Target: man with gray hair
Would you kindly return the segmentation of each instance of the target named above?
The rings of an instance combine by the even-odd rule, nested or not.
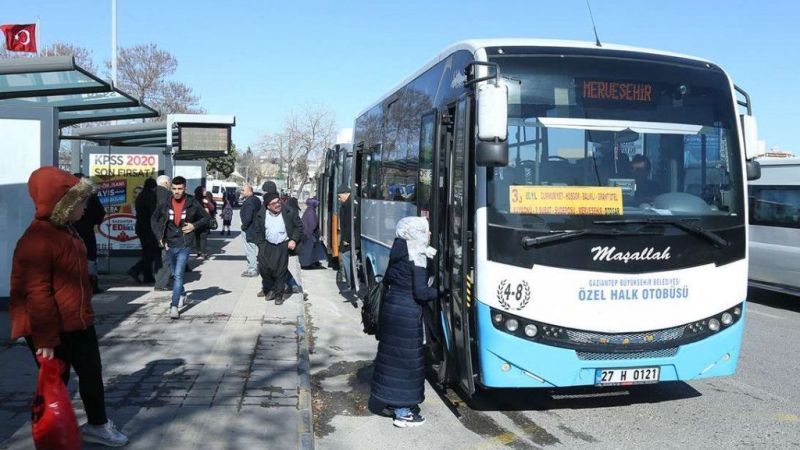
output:
[[[261,207],[261,203],[257,196],[254,195],[253,189],[250,184],[245,184],[242,189],[242,193],[244,200],[240,209],[241,226],[245,243],[245,249],[247,261],[247,268],[242,274],[243,277],[254,277],[259,275],[257,263],[258,247],[256,241],[254,220]]]
[[[172,287],[170,284],[171,269],[169,259],[166,250],[161,248],[161,260],[156,259],[154,266],[155,270],[155,279],[154,288],[158,291],[171,291]],[[156,181],[157,185],[156,190],[156,211],[164,203],[170,201],[172,196],[171,189],[171,180],[169,176],[161,174],[157,177]]]

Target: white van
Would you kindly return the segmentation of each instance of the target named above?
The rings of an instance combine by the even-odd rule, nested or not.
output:
[[[750,228],[749,247],[750,251],[749,280],[751,286],[800,296],[800,158],[766,158],[757,160],[761,166],[761,179],[749,182]]]
[[[220,180],[209,180],[206,187],[207,191],[212,193],[213,198],[218,208],[224,207],[223,198],[225,195],[235,203],[231,205],[235,207],[238,200],[238,193],[237,195],[238,186],[235,182],[231,182]]]

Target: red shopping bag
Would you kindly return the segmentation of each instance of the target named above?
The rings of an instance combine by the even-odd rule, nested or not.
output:
[[[82,446],[82,440],[76,418],[67,389],[61,378],[61,374],[67,368],[66,363],[57,358],[49,359],[37,357],[40,364],[37,387],[32,406],[32,434],[36,450],[79,450]]]

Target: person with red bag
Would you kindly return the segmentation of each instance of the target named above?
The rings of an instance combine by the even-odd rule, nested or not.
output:
[[[94,189],[89,183],[55,167],[44,167],[33,171],[28,182],[28,191],[36,207],[35,217],[16,245],[12,262],[10,311],[12,340],[23,336],[35,357],[47,359],[59,358],[66,363],[61,377],[66,385],[70,376],[69,368],[74,369],[79,378],[79,391],[88,420],[80,429],[84,440],[109,446],[124,446],[129,439],[118,430],[106,415],[101,361],[91,302],[92,290],[87,265],[87,251],[83,242],[72,226],[83,214],[87,201]]]

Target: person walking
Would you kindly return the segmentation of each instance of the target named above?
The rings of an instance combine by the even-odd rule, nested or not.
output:
[[[210,220],[207,226],[195,230],[195,242],[194,246],[197,253],[198,258],[204,260],[208,258],[208,236],[210,232]],[[216,208],[213,205],[213,198],[210,203],[206,195],[207,192],[204,186],[198,186],[194,192],[194,197],[197,201],[210,217],[215,217],[212,213],[212,206],[214,212]]]
[[[97,255],[97,244],[95,230],[96,227],[101,225],[105,217],[106,213],[105,209],[96,193],[93,192],[88,199],[87,206],[83,215],[73,226],[83,241],[87,251],[87,256],[92,290],[95,295],[103,291],[99,286],[98,276]],[[74,177],[85,180],[91,185],[91,180],[77,172]]]
[[[316,209],[320,202],[315,198],[309,198],[306,202],[306,209],[303,214],[301,219],[303,226],[303,235],[301,245],[298,254],[301,268],[306,269],[313,269],[321,266],[320,261],[326,258],[327,253],[324,244],[320,241],[318,217]]]
[[[294,250],[302,235],[302,223],[297,215],[287,212],[277,193],[264,194],[264,207],[260,209],[255,218],[255,228],[256,240],[259,248],[258,255],[258,264],[263,286],[269,286],[270,290],[262,291],[266,301],[275,300],[276,305],[281,305],[288,296],[284,290],[289,271],[288,270],[289,252]]]
[[[299,209],[287,203],[288,199],[285,194],[282,195],[278,193],[277,186],[273,181],[269,180],[263,183],[262,188],[265,196],[268,193],[274,193],[279,195],[279,200],[282,205],[282,211],[291,216],[294,223],[295,220],[300,221]],[[291,273],[292,272],[288,272],[286,282],[287,294],[302,293],[302,288]],[[263,296],[273,288],[268,285],[268,281],[262,278],[262,291],[258,293],[258,296]]]
[[[339,252],[339,262],[346,279],[347,287],[350,288],[355,284],[351,273],[351,265],[352,251],[351,241],[352,237],[351,232],[351,217],[352,205],[351,201],[350,188],[344,185],[340,185],[337,190],[338,199],[340,203],[339,212],[340,235]]]
[[[171,270],[169,257],[167,251],[159,244],[161,251],[161,258],[155,260],[155,277],[154,290],[159,291],[171,291],[170,283]],[[165,175],[159,175],[156,180],[157,185],[156,190],[156,211],[164,204],[169,202],[172,197],[171,188],[171,179]],[[156,230],[151,227],[151,231],[155,237]],[[159,243],[157,237],[155,242]]]
[[[254,194],[253,187],[247,183],[243,188],[242,193],[244,200],[241,206],[240,210],[241,228],[243,232],[243,237],[245,241],[245,250],[247,261],[247,268],[241,275],[244,277],[254,277],[259,275],[257,261],[258,248],[256,241],[254,219],[261,207],[261,202],[258,197]]]
[[[136,213],[135,232],[140,241],[141,247],[141,256],[135,265],[128,270],[128,275],[132,277],[136,283],[155,283],[154,270],[157,258],[160,258],[160,248],[150,225],[152,216],[157,206],[156,187],[156,180],[149,178],[145,180],[143,188],[135,200],[135,209]],[[143,280],[138,279],[141,274],[143,276]]]
[[[177,319],[181,316],[179,310],[187,303],[187,297],[183,282],[185,269],[195,238],[196,230],[201,230],[209,225],[210,217],[205,209],[194,197],[185,194],[186,179],[180,175],[171,180],[172,199],[159,206],[153,216],[151,225],[159,242],[167,251],[172,269],[173,282],[172,295],[170,307],[170,319]]]
[[[13,255],[9,307],[12,339],[24,337],[38,365],[38,358],[50,359],[59,358],[68,364],[61,380],[67,385],[71,367],[77,373],[79,391],[88,422],[80,427],[84,441],[115,447],[127,444],[128,438],[118,430],[108,417],[105,406],[102,366],[91,301],[90,280],[86,247],[73,226],[83,215],[93,188],[89,183],[55,167],[44,167],[33,171],[28,182],[28,191],[35,205],[35,217],[18,242]]]
[[[222,227],[220,233],[224,236],[226,233],[226,227],[227,229],[227,235],[230,235],[230,229],[232,221],[233,213],[233,209],[229,195],[223,196],[224,205],[221,214],[221,218],[223,222]]]
[[[393,424],[401,428],[419,426],[425,422],[425,418],[420,414],[418,405],[424,401],[425,360],[423,343],[424,329],[422,319],[422,304],[437,298],[437,290],[428,286],[427,259],[435,256],[435,250],[428,245],[430,237],[427,219],[420,217],[406,217],[397,222],[396,237],[391,250],[389,263],[383,280],[388,286],[388,291],[380,310],[378,338],[379,342],[371,388],[371,396],[393,412]]]

